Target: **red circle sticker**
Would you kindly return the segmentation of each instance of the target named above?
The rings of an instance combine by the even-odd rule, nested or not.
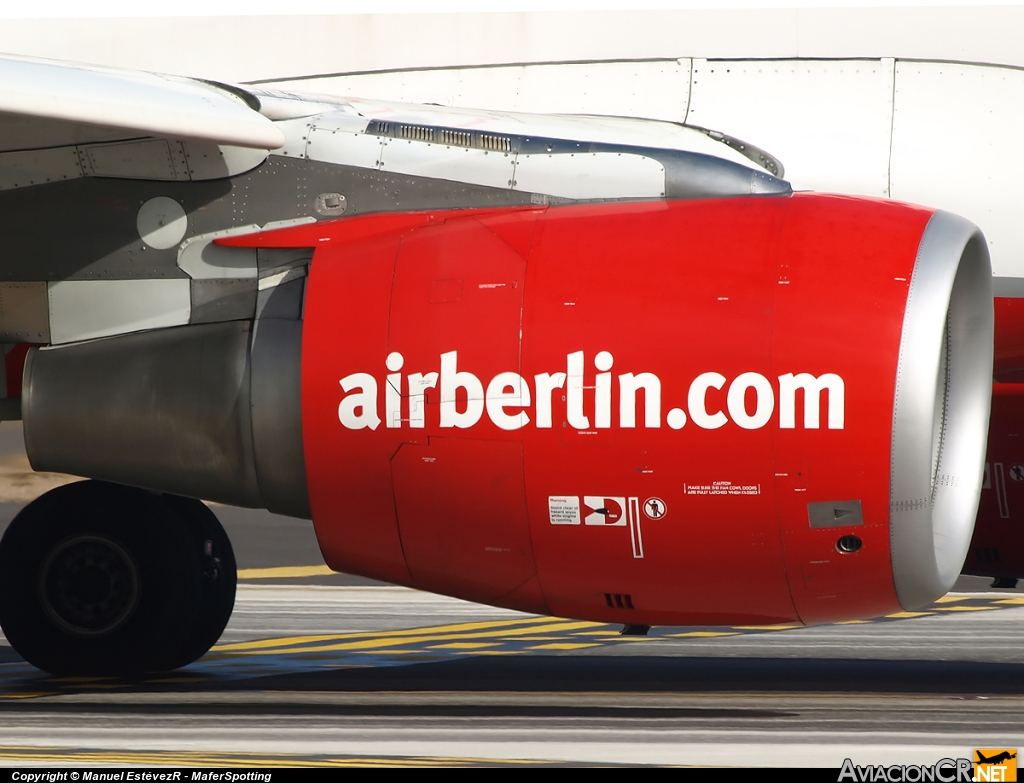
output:
[[[653,520],[659,519],[665,516],[667,512],[667,507],[665,503],[662,499],[655,497],[651,497],[644,501],[643,507],[644,515]]]

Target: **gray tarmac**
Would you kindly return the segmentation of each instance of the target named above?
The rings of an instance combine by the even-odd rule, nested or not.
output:
[[[839,766],[846,757],[858,764],[931,764],[943,757],[971,757],[974,748],[1024,747],[1024,597],[1019,590],[989,591],[988,580],[963,577],[954,592],[927,610],[865,622],[810,628],[656,628],[647,637],[621,636],[614,626],[519,614],[343,575],[279,576],[271,569],[324,566],[309,523],[260,512],[216,506],[234,544],[242,576],[234,614],[220,643],[200,661],[176,673],[135,682],[100,678],[62,679],[45,676],[25,663],[0,639],[0,765],[13,766],[163,765],[312,766],[608,765]],[[0,466],[16,473],[17,432],[7,422],[0,426]],[[0,496],[0,528],[4,528],[27,498]]]
[[[43,677],[16,660],[0,665],[0,760],[7,764],[233,764],[237,765],[628,764],[831,766],[849,757],[856,763],[933,763],[943,757],[969,757],[974,749],[1024,746],[1024,656],[1019,642],[1024,613],[1021,597],[981,593],[953,595],[920,616],[806,629],[655,629],[648,638],[623,637],[611,626],[528,616],[394,587],[242,585],[235,614],[220,645],[205,658],[179,673],[136,683],[101,679],[74,681]]]

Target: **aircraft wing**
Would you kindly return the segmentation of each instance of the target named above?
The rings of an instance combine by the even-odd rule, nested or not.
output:
[[[80,65],[65,62],[4,56],[0,58],[0,151],[36,149],[143,136],[204,142],[268,150],[280,147],[286,139],[273,122],[248,105],[242,94],[217,85],[192,79]]]

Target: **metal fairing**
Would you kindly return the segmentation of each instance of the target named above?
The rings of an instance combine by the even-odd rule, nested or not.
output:
[[[252,456],[252,434],[248,425],[250,368],[248,357],[251,324],[243,321],[160,330],[32,351],[26,364],[23,393],[26,450],[36,470],[55,470],[185,495],[244,505],[258,505],[259,494]]]
[[[787,182],[738,162],[691,151],[513,135],[500,137],[506,151],[470,148],[484,137],[452,128],[414,127],[415,134],[466,142],[466,147],[387,135],[389,123],[369,122],[349,112],[334,111],[271,125],[286,143],[276,154],[161,139],[123,139],[115,142],[0,155],[0,228],[9,238],[7,260],[0,275],[0,341],[13,342],[29,338],[59,344],[159,328],[251,318],[255,316],[257,265],[251,257],[220,253],[210,240],[224,231],[251,231],[289,221],[315,221],[337,216],[401,210],[509,206],[516,204],[650,198],[687,198],[791,192]],[[27,290],[22,283],[47,283]]]
[[[187,238],[238,226],[316,216],[315,201],[319,193],[336,191],[347,195],[346,216],[385,211],[530,204],[531,194],[446,181],[273,156],[252,172],[229,179],[200,182],[166,182],[142,180],[78,179],[0,192],[0,228],[5,236],[5,259],[0,278],[13,281],[44,281],[70,279],[187,278],[177,265],[177,246],[164,250],[147,247],[140,237],[135,220],[140,205],[154,197],[165,196],[179,202],[188,216]]]
[[[35,470],[54,470],[182,495],[270,510],[302,518],[310,517],[301,434],[300,373],[302,328],[301,301],[304,278],[267,290],[259,319],[177,327],[31,351],[25,368],[22,405],[27,453]]]
[[[900,609],[908,585],[920,595],[934,589],[934,568],[906,566],[889,544],[902,517],[889,513],[897,371],[936,397],[936,370],[900,364],[908,330],[942,333],[943,324],[906,307],[932,211],[898,204],[799,194],[791,197],[597,205],[365,218],[228,240],[234,246],[316,246],[306,298],[302,370],[302,424],[311,508],[322,551],[332,568],[522,610],[644,624],[818,623],[878,615]],[[982,266],[954,236],[936,255],[972,329],[983,338],[987,291],[951,282],[962,265],[968,278]],[[946,417],[973,425],[984,417],[973,399],[950,392]],[[970,487],[951,528],[971,532]],[[861,547],[845,554],[836,541],[855,534]],[[957,360],[949,364],[951,377],[973,374]],[[932,452],[906,458],[932,465]],[[813,407],[808,383],[820,383]]]
[[[275,512],[308,519],[310,515],[302,437],[301,376],[301,351],[303,320],[264,316],[256,321],[251,351],[252,371],[251,399],[252,411],[253,458],[260,494],[261,505]],[[290,287],[300,296],[305,281],[299,280],[276,289],[274,297],[288,297]]]
[[[178,202],[187,216],[186,240],[237,226],[256,227],[286,220],[316,220],[315,203],[319,194],[332,191],[346,193],[348,214],[395,211],[399,209],[514,205],[530,203],[531,194],[461,183],[272,156],[258,169],[233,179],[202,182],[161,182],[141,180],[78,179],[0,192],[0,228],[6,236],[5,263],[0,273],[0,341],[62,342],[128,333],[150,328],[254,318],[256,312],[256,275],[247,270],[244,276],[194,279],[179,265],[179,247],[160,249],[149,246],[140,236],[135,219],[141,205],[161,196]],[[103,285],[107,281],[147,281],[151,289],[144,298],[132,286]],[[104,304],[98,309],[94,306],[97,296]],[[63,286],[55,299],[54,285]]]
[[[233,227],[300,218],[322,219],[315,210],[318,195],[336,191],[346,196],[346,215],[408,210],[508,206],[534,203],[544,195],[503,187],[490,187],[434,177],[418,176],[308,160],[271,156],[262,165],[237,177],[199,182],[134,179],[88,178],[54,182],[0,192],[0,227],[7,239],[5,260],[0,279],[12,281],[45,281],[75,279],[185,278],[186,274],[177,266],[178,248],[159,249],[147,245],[140,237],[135,219],[140,205],[160,195],[178,201],[189,219],[185,239]],[[789,192],[788,184],[769,175],[706,155],[610,145],[586,145],[587,149],[599,146],[610,155],[630,150],[657,158],[668,170],[669,197],[701,197],[759,192]],[[569,151],[544,158],[570,157]]]
[[[618,158],[646,159],[660,164],[658,189],[647,195],[677,199],[792,192],[789,183],[763,170],[711,155],[689,151],[553,138],[522,134],[481,132],[463,128],[427,127],[375,120],[369,123],[365,133],[391,139],[381,145],[378,164],[387,167],[394,148],[401,149],[402,142],[423,156],[436,155],[442,148],[491,149],[494,159],[501,160],[503,156],[494,153],[495,148],[503,152],[511,177],[507,184],[514,189],[532,190],[516,182],[522,178],[520,170],[525,162],[538,158],[541,167],[578,157],[582,159],[581,168],[588,165],[587,158],[593,156],[596,160],[590,164],[591,176],[600,175],[600,161]],[[552,178],[555,189],[573,188],[574,182]],[[781,176],[781,163],[762,154],[776,172]],[[307,148],[306,154],[312,156],[318,152]]]

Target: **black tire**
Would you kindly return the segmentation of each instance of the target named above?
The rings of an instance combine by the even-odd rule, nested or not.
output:
[[[189,529],[158,496],[142,490],[88,480],[52,490],[25,507],[10,524],[0,544],[0,625],[14,649],[32,664],[52,674],[132,676],[174,667],[201,610],[201,563]]]
[[[195,661],[207,652],[220,637],[230,618],[234,604],[237,580],[236,562],[228,535],[214,513],[199,500],[164,494],[161,499],[176,516],[187,524],[202,565],[201,604],[199,613],[192,630],[186,637],[171,668],[179,668]]]

